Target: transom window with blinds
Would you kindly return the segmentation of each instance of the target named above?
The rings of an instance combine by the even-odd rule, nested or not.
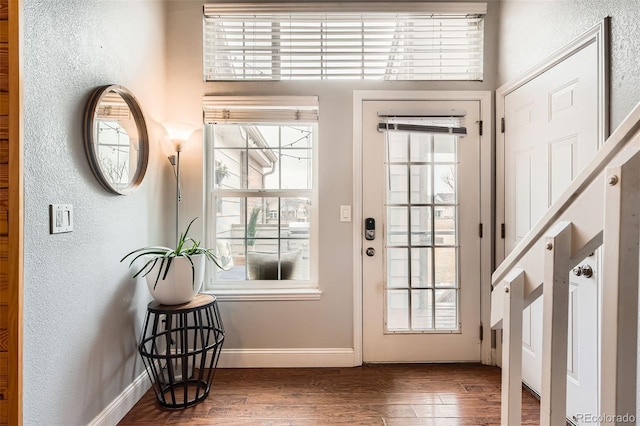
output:
[[[378,2],[354,3],[225,3],[204,5],[203,32],[203,64],[205,81],[241,80],[318,80],[335,79],[384,80],[472,80],[479,81],[483,79],[483,51],[485,3]]]

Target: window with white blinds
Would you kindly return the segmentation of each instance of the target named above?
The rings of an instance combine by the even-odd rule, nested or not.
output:
[[[204,81],[239,80],[314,80],[337,79],[382,80],[483,80],[483,27],[486,4],[482,3],[355,3],[303,4],[213,4],[204,6],[203,33]]]

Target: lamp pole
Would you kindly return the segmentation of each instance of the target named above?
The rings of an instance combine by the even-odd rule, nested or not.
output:
[[[176,205],[175,203],[176,230],[175,234],[176,236],[176,247],[179,239],[179,223],[181,194],[180,185],[180,155],[181,149],[179,149],[179,146],[176,146],[176,154],[168,156],[168,160],[174,169],[176,181]]]
[[[177,150],[176,153],[176,245],[177,247],[179,236],[179,217],[181,196],[180,183],[180,150]]]

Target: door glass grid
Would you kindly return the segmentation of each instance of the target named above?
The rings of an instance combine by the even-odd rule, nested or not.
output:
[[[385,162],[386,186],[385,212],[386,216],[385,263],[386,272],[385,289],[385,332],[449,332],[459,330],[459,283],[458,279],[459,257],[457,226],[458,205],[457,200],[457,136],[446,134],[432,134],[413,132],[387,131],[386,136],[386,157]]]

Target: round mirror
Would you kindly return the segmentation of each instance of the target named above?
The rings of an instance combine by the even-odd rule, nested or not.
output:
[[[93,172],[102,186],[110,192],[123,195],[127,194],[140,185],[144,177],[148,163],[149,149],[147,127],[140,106],[131,92],[122,86],[116,85],[110,85],[96,89],[89,99],[84,120],[84,129],[85,149]]]

